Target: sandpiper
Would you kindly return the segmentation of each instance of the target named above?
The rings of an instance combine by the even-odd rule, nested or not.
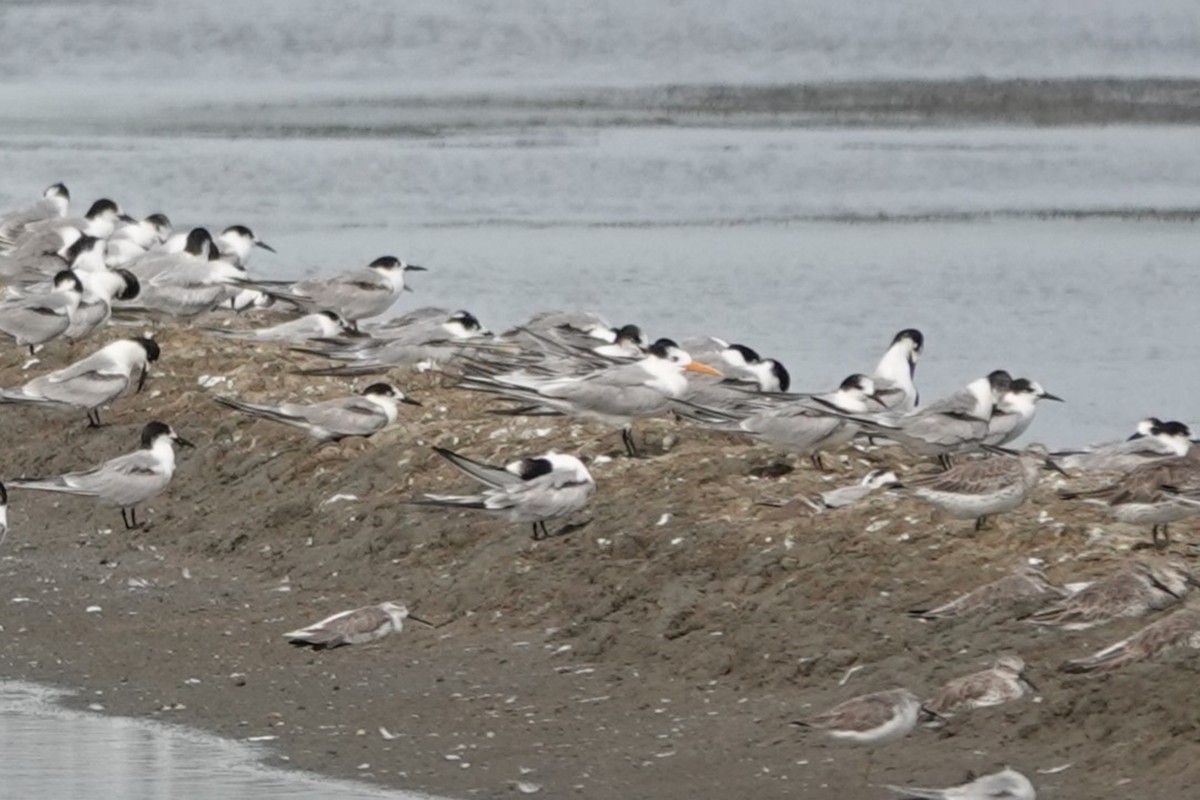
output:
[[[1011,573],[997,580],[985,584],[938,607],[928,610],[914,610],[909,613],[918,618],[929,620],[953,618],[994,611],[1016,605],[1031,598],[1042,598],[1048,596],[1065,597],[1068,591],[1050,582],[1039,568],[1029,565],[1023,565]]]
[[[976,519],[975,530],[982,530],[988,516],[1014,510],[1025,501],[1039,481],[1042,468],[1047,466],[1054,467],[1044,446],[1033,443],[1015,456],[1002,455],[963,462],[941,473],[906,481],[896,488],[903,492],[933,505],[957,519]]]
[[[951,680],[940,689],[924,706],[940,716],[948,716],[957,711],[998,705],[1022,697],[1025,693],[1026,686],[1037,690],[1025,676],[1026,664],[1019,656],[1005,655],[997,659],[992,668]]]
[[[1186,565],[1177,561],[1164,562],[1136,561],[1068,596],[1037,611],[1027,618],[1029,622],[1040,625],[1057,626],[1067,630],[1083,630],[1121,618],[1140,617],[1172,606],[1182,601],[1196,584],[1196,580]]]
[[[338,613],[304,628],[288,632],[283,635],[293,644],[300,646],[310,646],[316,649],[329,649],[344,645],[362,644],[375,641],[393,633],[401,633],[403,626],[403,620],[407,618],[431,626],[432,624],[411,614],[404,604],[389,601],[376,605],[362,607]]]

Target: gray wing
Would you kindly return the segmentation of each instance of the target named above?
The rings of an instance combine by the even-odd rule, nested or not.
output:
[[[12,485],[32,489],[96,497],[112,505],[127,507],[135,505],[161,492],[169,482],[171,476],[149,450],[140,450],[114,459],[89,470],[65,474],[53,479],[25,481],[13,481]]]
[[[508,516],[514,521],[530,522],[557,518],[575,512],[584,506],[594,490],[594,483],[573,481],[567,476],[550,473],[514,486],[484,492],[484,507],[490,510],[507,510],[511,512]]]
[[[359,397],[350,397],[326,401],[307,406],[287,404],[279,408],[284,412],[301,417],[310,423],[342,436],[368,436],[384,428],[388,423],[387,415],[374,403]]]
[[[434,447],[435,452],[457,469],[473,479],[490,487],[495,488],[513,487],[523,483],[521,478],[509,472],[502,467],[486,464],[466,457],[444,448]]]
[[[52,294],[16,300],[0,305],[0,330],[22,342],[37,344],[50,340],[62,334],[70,324],[66,299],[59,295]]]
[[[934,402],[917,412],[918,415],[957,413],[971,413],[976,407],[976,398],[969,390],[964,388]]]
[[[86,409],[95,408],[115,398],[128,388],[130,382],[128,373],[120,369],[105,353],[96,353],[61,370],[33,379],[16,391],[3,393],[6,400],[35,402],[43,400]]]

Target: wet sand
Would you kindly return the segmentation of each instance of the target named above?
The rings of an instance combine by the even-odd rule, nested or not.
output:
[[[1200,716],[1193,697],[1198,660],[1188,651],[1100,678],[1065,676],[1056,667],[1140,628],[1139,619],[1075,633],[1042,630],[1002,615],[933,625],[909,619],[903,612],[951,597],[1037,557],[1057,583],[1084,580],[1113,570],[1148,534],[1054,499],[1048,478],[1033,501],[979,534],[912,501],[879,496],[860,508],[813,517],[794,504],[780,508],[756,504],[848,483],[897,454],[844,453],[824,476],[805,464],[777,478],[771,451],[666,419],[638,425],[650,458],[626,459],[616,433],[558,419],[514,420],[486,413],[496,404],[458,390],[443,376],[396,376],[423,408],[402,407],[403,423],[371,440],[319,445],[284,427],[225,412],[196,383],[201,375],[226,377],[214,390],[255,398],[333,395],[347,384],[291,375],[305,357],[169,329],[159,333],[164,355],[144,394],[118,401],[102,431],[87,430],[83,418],[5,406],[4,477],[77,469],[132,449],[146,420],[162,418],[199,447],[182,453],[173,486],[141,512],[149,528],[125,533],[118,513],[82,499],[12,491],[9,536],[0,549],[1,677],[81,689],[73,704],[194,726],[233,738],[269,737],[275,763],[453,797],[541,796],[604,798],[887,798],[881,784],[947,785],[1009,764],[1031,776],[1042,798],[1183,798],[1200,779]],[[401,503],[418,492],[468,487],[432,454],[431,445],[451,447],[488,461],[554,448],[593,456],[598,492],[573,533],[534,543],[526,529],[463,513],[429,511]],[[870,777],[864,781],[865,753],[787,725],[856,694],[903,685],[925,696],[950,678],[980,669],[1000,652],[1018,652],[1029,663],[1037,697],[957,716],[942,731],[920,731],[875,751]],[[287,646],[281,633],[339,610],[395,598],[443,627],[416,626],[376,644],[315,653]],[[26,374],[15,348],[0,356],[0,385],[9,387],[72,356],[56,344]],[[1186,522],[1173,531],[1181,553],[1197,534]]]

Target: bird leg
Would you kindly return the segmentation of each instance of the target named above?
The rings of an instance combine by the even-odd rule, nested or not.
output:
[[[1166,549],[1170,543],[1168,525],[1164,524],[1156,524],[1152,526],[1152,542],[1155,549]],[[1162,540],[1160,545],[1159,537],[1160,529],[1162,534]]]
[[[88,428],[99,428],[103,427],[100,417],[100,412],[99,408],[88,410]]]
[[[940,466],[942,467],[943,471],[949,470],[953,465],[952,457],[947,453],[943,453],[938,455],[937,459]]]
[[[138,528],[141,526],[137,523],[136,514],[136,507],[128,509],[128,517],[126,513],[127,509],[123,507],[121,509],[122,517],[126,530],[133,530]]]
[[[822,459],[821,453],[818,451],[811,454],[810,459],[811,463],[814,468],[823,472],[827,470],[826,469]]]
[[[548,538],[549,536],[544,520],[532,523],[532,538],[536,541],[542,538]]]
[[[639,454],[634,439],[631,426],[622,428],[622,440],[626,448],[628,456],[632,458],[638,458]]]
[[[980,531],[985,529],[987,520],[987,516],[985,515],[977,518],[974,527],[974,531]]]

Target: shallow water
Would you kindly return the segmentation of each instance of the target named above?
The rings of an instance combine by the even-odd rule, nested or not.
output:
[[[137,800],[233,798],[339,800],[430,800],[430,796],[377,790],[366,785],[322,779],[300,773],[267,769],[256,763],[265,751],[181,728],[125,718],[65,711],[54,704],[60,693],[30,684],[0,682],[0,749],[4,754],[2,774],[4,797],[61,798],[85,796]]]
[[[495,330],[548,308],[594,308],[620,323],[636,320],[653,336],[719,335],[785,361],[799,390],[826,391],[852,371],[869,369],[896,330],[915,325],[929,338],[917,379],[927,400],[998,367],[1035,379],[1069,403],[1045,408],[1030,434],[1057,446],[1122,436],[1145,414],[1188,419],[1197,385],[1190,290],[1200,198],[1200,129],[1183,125],[1031,126],[872,123],[873,117],[795,126],[750,110],[749,89],[793,81],[1034,76],[1200,77],[1200,32],[1192,3],[1175,0],[1133,5],[1105,0],[1076,9],[1027,0],[1011,3],[789,3],[767,0],[647,6],[630,0],[570,9],[541,2],[415,2],[401,15],[352,4],[347,13],[319,3],[240,4],[224,0],[179,7],[163,3],[31,3],[5,7],[3,23],[29,34],[0,56],[0,106],[0,208],[21,203],[54,179],[68,182],[80,205],[107,194],[138,215],[165,210],[178,225],[247,223],[280,252],[256,255],[251,272],[278,277],[346,269],[388,252],[427,267],[397,310],[426,304],[469,309]],[[721,84],[728,100],[721,113],[659,112],[656,88],[669,82]],[[50,68],[38,33],[72,42]],[[613,103],[603,91],[630,90]]]

